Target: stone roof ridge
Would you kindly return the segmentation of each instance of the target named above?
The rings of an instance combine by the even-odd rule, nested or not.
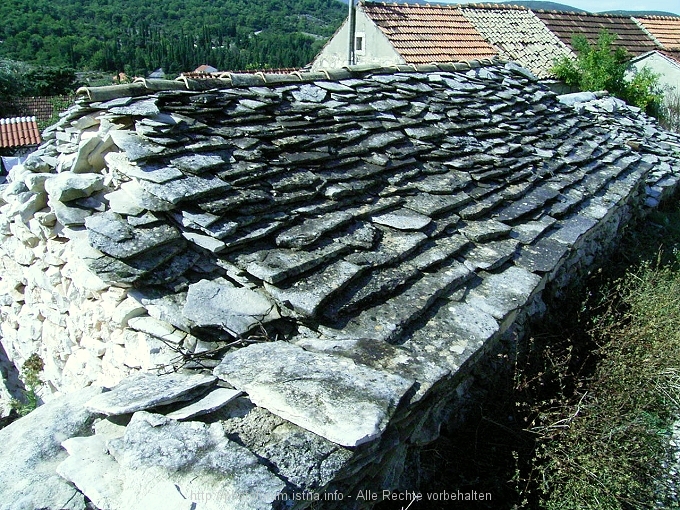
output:
[[[557,10],[535,9],[531,9],[535,12],[551,14],[556,14],[579,15],[583,15],[595,17],[614,18],[622,18],[629,19],[632,17],[627,15],[604,13],[593,13],[586,11],[567,11]]]
[[[363,64],[334,69],[304,72],[298,71],[289,74],[245,73],[222,72],[215,78],[192,79],[182,75],[174,80],[137,78],[133,83],[95,87],[80,87],[76,92],[76,96],[91,101],[105,101],[122,97],[133,97],[146,95],[152,92],[169,91],[205,91],[217,89],[283,85],[287,83],[301,83],[319,81],[337,81],[367,74],[465,72],[478,68],[507,64],[507,59],[496,57],[492,59],[484,59],[443,63],[419,64],[406,64],[386,67],[372,64]]]

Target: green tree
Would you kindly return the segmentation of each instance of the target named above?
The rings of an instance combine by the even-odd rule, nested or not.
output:
[[[584,91],[606,90],[611,94],[633,105],[644,109],[651,113],[656,113],[663,97],[658,86],[658,76],[646,68],[638,72],[629,70],[629,56],[624,48],[613,48],[613,42],[617,39],[615,35],[603,30],[594,44],[590,44],[584,35],[575,35],[572,40],[572,44],[577,53],[576,59],[564,57],[558,61],[552,70],[555,75],[569,85]],[[627,73],[632,73],[632,77],[627,78]]]

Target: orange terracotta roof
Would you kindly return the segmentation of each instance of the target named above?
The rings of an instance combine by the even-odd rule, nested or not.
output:
[[[669,50],[676,49],[680,49],[680,17],[671,17],[651,16],[645,17],[635,18],[635,21],[639,24],[656,39],[661,46]]]
[[[13,118],[0,119],[0,148],[9,148],[36,145],[40,143],[41,139],[35,117],[17,117]]]
[[[376,24],[385,34],[398,52],[408,64],[422,64],[434,62],[466,61],[476,59],[495,57],[499,52],[489,44],[484,39],[469,21],[465,18],[457,7],[442,5],[364,3],[359,6]]]
[[[618,36],[612,45],[616,48],[620,47],[626,49],[633,57],[658,48],[658,44],[629,17],[624,16],[536,10],[535,13],[545,24],[556,35],[568,46],[572,48],[572,37],[577,34],[584,35],[591,44],[597,41],[601,31],[605,30]]]

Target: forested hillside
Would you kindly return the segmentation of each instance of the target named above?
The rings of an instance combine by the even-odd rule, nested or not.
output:
[[[309,63],[328,36],[332,35],[346,14],[346,7],[338,0],[165,0],[150,2],[146,0],[3,0],[0,4],[0,57],[49,66],[66,66],[82,70],[124,71],[138,75],[162,67],[170,73],[192,70],[200,64],[208,63],[220,69],[244,69],[250,67],[284,67],[301,66]]]

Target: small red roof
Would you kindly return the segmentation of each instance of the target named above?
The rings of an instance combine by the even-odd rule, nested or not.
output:
[[[7,148],[28,146],[40,144],[41,140],[40,133],[37,126],[36,117],[20,117],[0,119],[0,148]]]

